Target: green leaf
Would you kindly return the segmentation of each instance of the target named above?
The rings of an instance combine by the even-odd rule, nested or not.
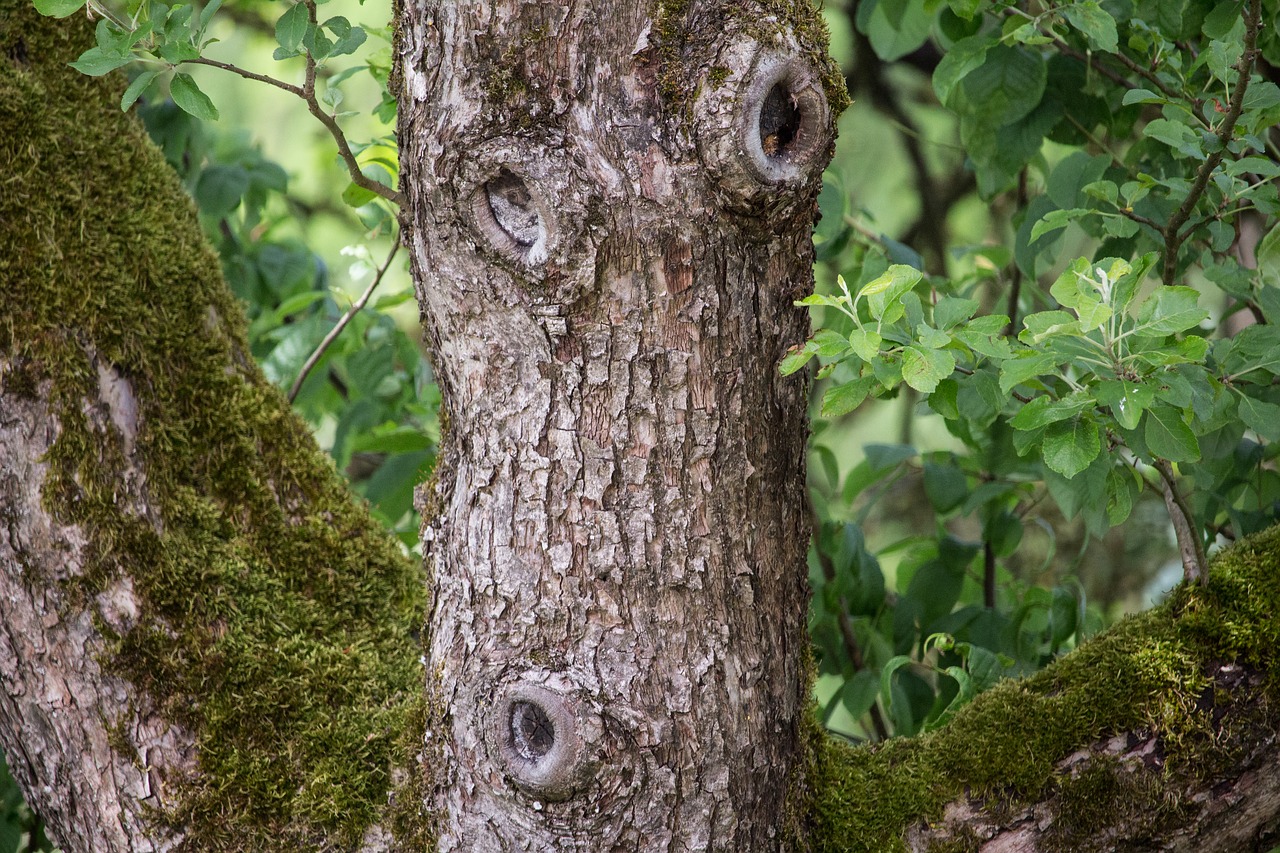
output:
[[[1104,155],[1091,156],[1083,151],[1075,151],[1059,162],[1050,175],[1046,184],[1046,191],[1049,198],[1058,208],[1067,209],[1079,207],[1085,202],[1083,188],[1102,178],[1110,164],[1110,158]]]
[[[1050,373],[1056,372],[1057,360],[1053,355],[1046,353],[1038,353],[1031,355],[1022,356],[1004,361],[1000,367],[1000,389],[1003,394],[1009,395],[1015,387],[1035,377]]]
[[[875,331],[862,328],[855,328],[850,333],[848,339],[848,346],[852,348],[855,354],[864,361],[870,362],[878,357],[883,341],[882,337]]]
[[[1165,103],[1169,100],[1163,96],[1144,88],[1137,88],[1126,91],[1122,99],[1122,105],[1130,105],[1136,103]]]
[[[831,329],[819,329],[812,337],[812,344],[817,346],[817,355],[824,358],[831,358],[843,355],[849,350],[849,341],[839,333]]]
[[[1144,437],[1149,450],[1155,457],[1174,462],[1193,462],[1200,459],[1200,451],[1197,439],[1178,410],[1166,405],[1155,405],[1146,412]]]
[[[877,697],[881,682],[876,673],[870,670],[861,670],[846,682],[841,693],[841,702],[852,717],[856,720],[869,712]]]
[[[915,286],[922,278],[922,272],[907,265],[896,264],[891,266],[881,275],[862,288],[857,297],[867,299],[870,314],[874,319],[889,323],[895,322],[903,313],[901,298]]]
[[[207,95],[201,91],[194,80],[189,74],[179,72],[174,75],[170,85],[170,94],[175,103],[184,111],[197,118],[208,121],[218,120],[219,114],[217,110]]]
[[[127,111],[156,79],[162,72],[158,70],[152,70],[143,72],[133,79],[125,91],[120,106],[122,111]]]
[[[74,13],[85,5],[85,0],[35,0],[34,5],[37,11],[43,15],[59,18],[64,18]]]
[[[1057,310],[1032,313],[1024,318],[1024,330],[1018,334],[1019,341],[1029,344],[1038,344],[1046,339],[1064,334],[1071,335],[1079,334],[1079,324],[1078,319],[1065,311]]]
[[[880,679],[880,691],[886,710],[891,710],[892,706],[893,682],[893,675],[898,669],[911,663],[911,657],[904,655],[897,655],[890,659],[881,670]]]
[[[239,205],[244,194],[249,190],[250,182],[248,172],[243,167],[217,164],[206,168],[201,174],[196,187],[195,198],[202,213],[217,219],[222,219],[228,215]]]
[[[998,43],[995,38],[983,35],[975,35],[956,41],[944,55],[935,70],[932,79],[934,90],[940,102],[947,106],[954,106],[949,102],[956,86],[970,73],[984,63],[987,51]]]
[[[1034,397],[1030,402],[1024,405],[1010,421],[1010,425],[1019,430],[1031,430],[1074,417],[1094,405],[1094,399],[1080,392],[1076,392],[1065,398],[1058,400],[1046,395]]]
[[[816,349],[812,349],[807,346],[802,347],[794,347],[785,355],[780,364],[779,371],[782,376],[790,375],[798,371],[816,355]]]
[[[1043,216],[1032,228],[1030,240],[1034,242],[1042,235],[1065,227],[1072,222],[1092,212],[1085,208],[1071,208],[1051,211]]]
[[[982,4],[982,0],[948,0],[948,5],[952,12],[959,17],[967,21],[973,19],[976,15]]]
[[[867,35],[874,50],[881,60],[890,62],[918,49],[928,37],[935,15],[930,3],[925,0],[893,0],[865,5],[868,11],[865,15],[860,9],[857,18],[858,28]]]
[[[1231,340],[1229,354],[1223,358],[1225,370],[1234,375],[1246,375],[1260,370],[1275,374],[1280,374],[1280,325],[1250,325],[1242,330]]]
[[[1280,222],[1269,229],[1259,243],[1256,252],[1257,267],[1263,284],[1269,287],[1280,287]]]
[[[1094,0],[1079,0],[1061,8],[1065,16],[1072,25],[1086,36],[1094,49],[1110,53],[1116,52],[1118,39],[1115,19]]]
[[[222,5],[223,0],[210,0],[201,11],[199,18],[199,26],[201,30],[207,28],[214,15]]]
[[[1280,441],[1280,405],[1259,400],[1241,392],[1238,407],[1239,417],[1247,427],[1269,441]]]
[[[905,347],[902,368],[903,380],[912,388],[922,393],[932,393],[937,387],[940,381],[950,376],[956,365],[954,357],[944,350],[913,346]]]
[[[280,53],[290,56],[297,55],[305,37],[310,23],[306,3],[298,2],[287,10],[277,21],[275,29],[276,39],[280,47],[275,58],[279,59],[284,58]]]
[[[1228,35],[1240,19],[1243,4],[1243,0],[1235,0],[1235,2],[1219,2],[1212,4],[1212,10],[1205,16],[1202,26],[1202,32],[1211,39],[1223,39]]]
[[[356,208],[361,207],[377,198],[377,194],[370,190],[359,186],[352,182],[344,190],[341,196],[343,202],[352,207]],[[796,302],[798,306],[802,302]],[[809,301],[807,304],[814,304]],[[814,297],[809,297],[806,299],[811,299]]]
[[[950,329],[958,324],[971,318],[976,312],[980,306],[978,300],[955,297],[944,297],[934,307],[933,321],[938,328],[944,330]]]
[[[963,97],[963,111],[995,129],[1026,117],[1039,105],[1044,94],[1047,80],[1047,65],[1041,53],[1035,50],[998,44],[989,49],[982,64],[968,73],[960,84],[957,94]]]
[[[839,417],[856,409],[865,399],[876,381],[874,376],[865,376],[850,382],[834,385],[825,392],[822,400],[821,413],[822,417]]]
[[[1164,143],[1179,153],[1196,160],[1203,160],[1207,157],[1202,146],[1201,137],[1189,126],[1161,118],[1152,120],[1143,130],[1143,135]]]
[[[1096,395],[1098,403],[1110,407],[1113,416],[1122,428],[1129,430],[1136,429],[1143,413],[1155,400],[1155,390],[1149,386],[1121,380],[1106,380],[1095,385],[1093,389]]]
[[[923,482],[926,495],[937,513],[946,513],[958,507],[969,494],[967,476],[954,464],[944,464],[926,461],[924,465]]]
[[[1089,418],[1077,417],[1072,419],[1051,424],[1045,431],[1043,447],[1044,462],[1049,468],[1070,480],[1088,467],[1101,451],[1100,435],[1097,425]]]
[[[336,38],[334,45],[326,54],[327,58],[335,57],[352,53],[365,43],[367,37],[363,28],[351,26],[347,19],[341,16],[332,18],[325,22],[323,26],[333,32]]]
[[[1114,466],[1108,473],[1106,482],[1107,494],[1107,511],[1108,521],[1113,527],[1123,524],[1131,513],[1136,494],[1141,487],[1136,481],[1135,476],[1126,466]]]
[[[133,55],[126,53],[109,52],[100,47],[93,47],[82,53],[78,59],[69,65],[84,74],[95,77],[102,76],[127,64],[133,60]]]
[[[1138,325],[1134,330],[1134,334],[1143,337],[1161,337],[1178,333],[1197,326],[1210,315],[1198,305],[1198,291],[1188,287],[1174,286],[1161,288],[1143,304],[1138,314]]]

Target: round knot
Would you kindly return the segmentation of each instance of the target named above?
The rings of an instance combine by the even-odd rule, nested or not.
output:
[[[818,73],[801,55],[795,42],[767,48],[751,38],[730,44],[721,55],[719,65],[733,70],[718,86],[708,81],[696,107],[699,152],[710,173],[735,207],[747,202],[752,213],[783,208],[788,200],[804,196],[803,190],[815,188],[829,159],[834,138],[833,117]]]
[[[582,790],[594,777],[598,763],[596,754],[602,733],[600,721],[574,695],[539,684],[520,682],[507,687],[495,704],[488,737],[490,745],[511,781],[525,793],[547,801],[565,800]]]

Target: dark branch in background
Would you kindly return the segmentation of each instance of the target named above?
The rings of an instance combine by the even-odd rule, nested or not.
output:
[[[1018,332],[1019,308],[1021,287],[1023,279],[1023,274],[1020,266],[1015,259],[1012,264],[1011,282],[1007,302],[1007,314],[1009,318],[1009,322],[1004,331],[1004,337],[1014,337]],[[1016,203],[1019,209],[1026,209],[1028,198],[1027,175],[1027,169],[1025,165],[1019,172],[1016,194]]]
[[[1162,282],[1166,287],[1172,285],[1176,276],[1177,258],[1181,246],[1192,231],[1191,227],[1183,228],[1195,206],[1201,198],[1214,171],[1221,162],[1243,108],[1243,101],[1248,88],[1254,63],[1258,54],[1257,42],[1261,23],[1261,0],[1250,0],[1244,15],[1245,26],[1244,49],[1235,67],[1238,77],[1233,89],[1227,112],[1220,125],[1217,136],[1219,147],[1201,164],[1189,193],[1163,230],[1165,245]]]
[[[994,548],[989,541],[983,542],[984,556],[983,591],[984,607],[989,610],[994,610],[997,602],[996,591],[996,556]]]
[[[337,338],[354,317],[366,304],[385,276],[401,245],[400,235],[396,233],[391,250],[383,264],[378,269],[371,283],[329,332],[304,364],[288,393],[288,400],[292,404],[299,392],[306,378],[328,348]]]
[[[848,602],[841,596],[838,601],[838,621],[846,653],[849,657],[856,671],[865,669],[865,661],[848,613]],[[889,731],[878,705],[874,701],[868,711],[877,740],[882,741],[889,739]],[[815,549],[825,580],[829,583],[834,583],[836,579],[836,570],[829,557],[815,541]],[[822,521],[811,511],[811,522],[815,539],[821,539]]]
[[[1090,54],[1086,54],[1073,48],[1058,38],[1054,38],[1052,44],[1059,53],[1073,58],[1088,66],[1093,70],[1125,89],[1132,89],[1137,88],[1132,82],[1112,69],[1102,64],[1097,58]],[[1121,57],[1127,61],[1129,57]]]
[[[852,93],[856,90],[866,92],[873,107],[890,118],[898,129],[915,174],[916,194],[921,202],[921,213],[913,227],[920,234],[930,253],[929,273],[945,275],[946,253],[945,221],[947,212],[924,155],[917,126],[901,105],[896,94],[883,75],[884,66],[875,53],[868,39],[854,28],[854,67],[852,75],[846,73],[846,85]],[[849,10],[850,21],[854,20],[854,11]]]

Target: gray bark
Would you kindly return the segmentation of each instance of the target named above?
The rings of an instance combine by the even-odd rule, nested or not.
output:
[[[423,498],[432,521],[424,534],[435,575],[429,665],[441,678],[443,723],[435,802],[443,812],[441,850],[769,850],[797,833],[801,720],[809,705],[806,659],[805,383],[778,377],[777,362],[806,332],[808,318],[791,303],[810,289],[812,204],[832,142],[832,119],[809,46],[766,9],[689,4],[686,17],[665,17],[659,5],[491,2],[417,2],[403,7],[399,45],[402,158],[415,282],[450,420],[439,480]]]
[[[48,468],[43,461],[60,428],[45,401],[12,391],[14,365],[0,356],[0,600],[4,606],[0,629],[0,730],[11,769],[33,808],[52,826],[67,851],[159,851],[171,849],[177,839],[147,823],[145,809],[167,806],[165,779],[191,770],[193,759],[190,735],[171,723],[126,681],[104,672],[98,661],[107,651],[96,619],[121,635],[131,627],[139,607],[128,577],[118,580],[86,608],[67,591],[66,584],[85,570],[87,539],[82,529],[58,522],[41,503]],[[99,366],[99,398],[84,403],[93,430],[103,437],[115,431],[125,438],[125,458],[133,459],[131,436],[136,432],[136,410],[130,385],[108,367]],[[141,518],[151,516],[143,471],[133,466],[121,486],[118,500]],[[121,755],[119,741],[129,741],[132,755]]]

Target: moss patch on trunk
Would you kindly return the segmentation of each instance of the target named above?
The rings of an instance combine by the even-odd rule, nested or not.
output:
[[[978,698],[945,728],[922,738],[892,740],[873,747],[850,747],[826,738],[817,752],[813,781],[816,850],[881,851],[904,850],[903,834],[915,823],[940,820],[945,804],[969,795],[991,810],[1009,810],[1054,796],[1053,849],[1084,850],[1091,834],[1122,819],[1116,809],[1138,810],[1168,831],[1193,817],[1177,793],[1188,780],[1206,780],[1229,770],[1280,717],[1275,701],[1280,667],[1280,527],[1229,548],[1214,561],[1208,585],[1182,586],[1160,607],[1123,621],[1031,678],[1004,682]],[[1061,774],[1056,765],[1074,752],[1113,735],[1142,730],[1157,737],[1165,765],[1157,773],[1138,776],[1104,756],[1079,775]],[[1260,687],[1247,703],[1223,690],[1217,675],[1223,662],[1233,662],[1258,675]]]
[[[426,607],[423,569],[405,555],[355,498],[278,391],[267,383],[249,359],[243,312],[224,285],[217,259],[202,239],[193,205],[139,123],[118,109],[123,80],[87,78],[67,66],[92,40],[81,16],[60,22],[39,17],[26,0],[0,0],[0,156],[5,178],[0,198],[0,358],[2,391],[49,398],[58,425],[43,491],[45,507],[60,521],[83,530],[91,559],[67,588],[69,606],[92,609],[95,594],[127,575],[141,604],[137,625],[116,636],[102,625],[108,648],[101,664],[145,692],[196,738],[199,771],[156,818],[185,834],[188,848],[204,850],[353,848],[386,808],[394,765],[408,766],[414,746],[400,737],[421,714],[424,676],[417,639]],[[130,459],[120,432],[98,429],[85,411],[105,366],[129,383],[137,400],[138,427],[133,452],[146,480],[139,487],[156,511],[150,518],[132,513],[119,499]]]

